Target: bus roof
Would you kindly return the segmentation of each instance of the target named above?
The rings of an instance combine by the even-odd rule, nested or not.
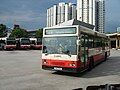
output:
[[[97,36],[100,37],[107,38],[107,35],[103,33],[98,32],[93,30],[94,29],[94,25],[89,24],[81,21],[75,20],[77,19],[74,19],[67,21],[58,25],[57,25],[51,27],[47,27],[43,29],[50,29],[59,28],[63,28],[67,27],[65,28],[70,27],[75,27],[79,26],[80,27],[80,31],[87,34],[93,35],[97,37]]]
[[[67,21],[57,25],[50,27],[45,27],[48,28],[56,28],[62,26],[68,26],[77,25],[84,26],[85,27],[93,30],[94,29],[94,25],[89,24],[75,19],[73,19],[68,21]]]

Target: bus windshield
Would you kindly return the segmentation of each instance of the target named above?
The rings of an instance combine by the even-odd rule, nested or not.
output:
[[[5,40],[0,40],[0,44],[3,43],[1,44],[5,44]]]
[[[16,41],[14,39],[13,41],[11,40],[9,41],[7,41],[7,45],[15,45],[16,43]]]
[[[41,45],[42,43],[42,38],[37,38],[37,45]]]
[[[43,38],[43,46],[44,44],[43,49],[43,53],[52,54],[69,54],[76,55],[77,53],[77,47],[76,43],[77,37],[72,37],[74,36],[68,37],[64,37],[66,36],[62,37],[49,37]]]
[[[30,44],[30,40],[28,39],[22,39],[21,42],[22,45],[29,45]]]

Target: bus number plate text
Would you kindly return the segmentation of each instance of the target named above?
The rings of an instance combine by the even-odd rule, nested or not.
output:
[[[54,67],[54,70],[62,70],[62,68],[60,68]]]

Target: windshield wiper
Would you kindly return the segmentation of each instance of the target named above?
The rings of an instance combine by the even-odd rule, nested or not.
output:
[[[45,46],[43,46],[43,53],[45,53],[45,55],[48,55],[47,51],[48,53],[47,48],[46,46]]]
[[[65,54],[66,54],[71,57],[70,51],[68,50],[64,51],[61,51]]]
[[[70,51],[67,49],[66,51],[65,49],[60,43],[59,47],[60,46],[62,50],[62,53],[69,55],[71,58]]]

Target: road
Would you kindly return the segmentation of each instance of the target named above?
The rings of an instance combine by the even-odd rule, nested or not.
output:
[[[86,72],[75,77],[76,76],[70,73],[59,73],[52,71],[41,70],[41,51],[34,50],[36,51],[31,50],[29,51],[0,51],[0,90],[71,90],[77,88],[84,88],[89,85],[112,84],[120,83],[120,51],[118,50],[111,50],[111,55],[107,61],[102,63],[94,68],[92,71]]]

